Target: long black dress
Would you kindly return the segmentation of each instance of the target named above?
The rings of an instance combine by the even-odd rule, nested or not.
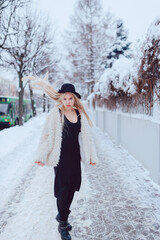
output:
[[[59,163],[55,168],[54,166],[55,174],[54,191],[54,195],[56,198],[62,189],[67,188],[74,191],[79,191],[81,183],[81,170],[80,153],[80,149],[78,139],[78,135],[81,129],[81,120],[80,115],[78,110],[76,110],[77,115],[78,119],[76,123],[73,123],[68,120],[64,114],[64,125],[62,135],[62,141],[60,157]]]

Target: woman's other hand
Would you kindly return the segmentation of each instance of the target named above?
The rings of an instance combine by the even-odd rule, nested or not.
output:
[[[95,164],[96,166],[96,163],[90,162],[90,165],[94,166]]]
[[[34,162],[40,166],[44,166],[45,164],[39,161],[36,161]]]

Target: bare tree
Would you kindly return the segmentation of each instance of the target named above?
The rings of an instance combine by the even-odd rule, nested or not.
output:
[[[13,31],[12,27],[11,26],[14,21],[15,17],[16,17],[17,11],[29,2],[29,0],[0,0],[0,33],[1,31],[0,38],[0,51],[2,51],[2,49],[7,49],[11,46],[10,45],[6,45],[7,41],[6,41],[9,36],[17,34],[17,32]]]
[[[53,55],[55,51],[54,46],[54,37],[50,28],[50,24],[46,21],[43,20],[43,25],[42,22],[35,14],[32,17],[29,13],[23,14],[24,15],[19,14],[14,20],[14,21],[10,27],[12,31],[16,32],[16,34],[8,35],[6,41],[6,45],[11,47],[5,49],[2,56],[4,64],[11,68],[17,73],[19,81],[19,125],[23,125],[23,100],[24,90],[25,86],[22,80],[22,76],[35,73],[39,68],[38,72],[43,73],[43,70],[50,66],[50,64],[53,64]],[[34,103],[31,105],[34,106]],[[35,109],[32,110],[35,111]]]
[[[82,92],[86,95],[90,94],[93,90],[93,87],[103,72],[105,67],[105,60],[104,62],[105,51],[110,47],[109,42],[113,37],[107,31],[109,29],[112,19],[111,15],[105,15],[102,10],[99,0],[92,0],[94,1],[86,0],[78,0],[76,5],[74,14],[71,18],[71,27],[65,36],[68,53],[68,58],[71,64],[69,70],[68,75],[71,81],[76,81],[79,85],[83,86]]]

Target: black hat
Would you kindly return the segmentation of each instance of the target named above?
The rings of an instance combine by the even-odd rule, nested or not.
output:
[[[69,83],[66,83],[62,85],[61,88],[62,89],[59,89],[58,93],[62,93],[69,92],[73,93],[79,98],[81,98],[81,95],[75,91],[75,89],[74,85]]]

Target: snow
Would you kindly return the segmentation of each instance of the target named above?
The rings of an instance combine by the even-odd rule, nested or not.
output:
[[[43,114],[39,118],[39,122],[34,119],[31,120],[26,124],[22,127],[16,126],[12,128],[4,130],[0,132],[0,140],[1,138],[0,150],[1,154],[0,159],[1,164],[0,165],[1,180],[0,193],[0,198],[1,206],[3,206],[12,194],[12,190],[17,186],[28,171],[33,166],[32,159],[32,155],[35,149],[37,142],[37,138],[36,136],[42,123],[41,123]],[[16,178],[14,177],[16,173]],[[7,191],[3,190],[7,189]]]
[[[82,184],[80,192],[76,192],[74,200],[71,209],[72,211],[69,220],[73,226],[71,234],[74,240],[83,239],[88,240],[99,239],[116,239],[120,240],[125,239],[138,239],[136,238],[144,239],[146,235],[151,237],[156,240],[160,233],[159,227],[160,213],[160,187],[151,181],[149,172],[126,151],[121,146],[117,146],[110,140],[109,136],[94,126],[93,133],[96,148],[100,163],[95,166],[84,166],[82,163]],[[53,195],[54,173],[53,168],[49,167],[41,167],[34,164],[33,159],[34,152],[37,146],[43,124],[47,115],[43,113],[27,122],[24,126],[20,127],[17,126],[0,132],[0,164],[0,230],[0,239],[3,240],[36,240],[61,240],[57,228],[57,223],[55,219],[57,212],[55,199]]]

